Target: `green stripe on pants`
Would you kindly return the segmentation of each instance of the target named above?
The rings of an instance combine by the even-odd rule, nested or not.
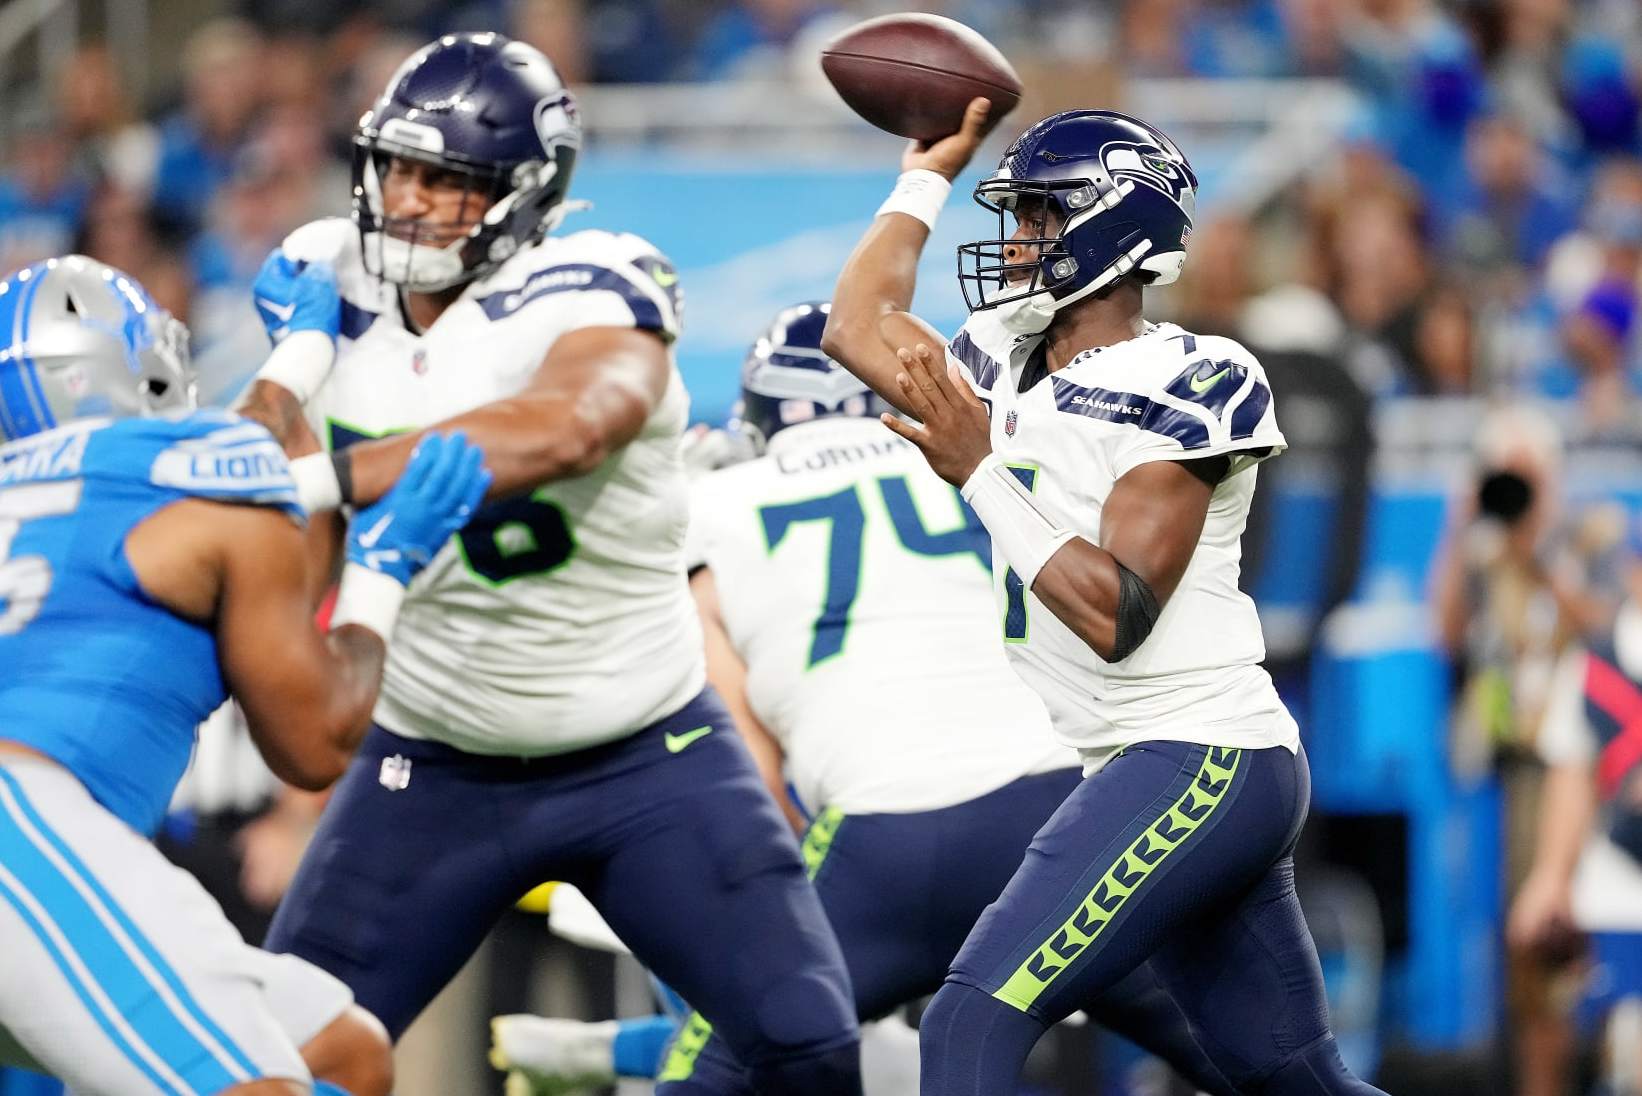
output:
[[[698,1057],[709,1041],[712,1033],[712,1025],[698,1012],[692,1012],[676,1037],[657,1077],[658,1081],[683,1081],[691,1078]],[[845,815],[840,809],[824,808],[813,820],[802,838],[801,853],[808,878],[813,881],[829,853]]]
[[[1182,795],[1120,854],[1075,911],[1046,942],[1039,946],[992,996],[1023,1011],[1029,1010],[1060,974],[1070,967],[1096,940],[1158,866],[1211,816],[1225,798],[1241,759],[1240,749],[1208,748],[1198,772]]]

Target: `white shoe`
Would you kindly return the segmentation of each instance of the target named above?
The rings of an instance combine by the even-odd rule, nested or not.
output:
[[[507,1072],[506,1096],[562,1096],[615,1082],[613,1045],[618,1027],[617,1021],[588,1022],[521,1014],[494,1017],[491,1022],[492,1042],[489,1061],[497,1069]]]

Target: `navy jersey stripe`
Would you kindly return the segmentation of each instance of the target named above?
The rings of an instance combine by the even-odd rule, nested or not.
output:
[[[379,314],[363,308],[343,298],[341,302],[340,325],[340,336],[352,340],[358,340],[377,319]]]
[[[1185,450],[1200,448],[1209,445],[1209,430],[1196,416],[1138,394],[1079,386],[1061,378],[1051,376],[1057,408],[1061,411],[1128,425],[1177,440]]]
[[[999,363],[975,345],[967,331],[960,331],[948,346],[949,352],[966,366],[974,377],[978,386],[984,389],[990,389],[995,382],[1001,369]]]
[[[530,302],[544,296],[559,292],[603,290],[618,293],[634,313],[636,328],[661,332],[668,330],[656,301],[627,277],[609,268],[587,263],[573,263],[550,267],[532,274],[519,289],[494,293],[479,299],[479,304],[489,319],[496,320],[512,314]]]
[[[1057,408],[1062,411],[1113,422],[1140,425],[1149,412],[1153,402],[1148,398],[1137,394],[1081,386],[1057,377],[1051,377]]]
[[[1232,440],[1243,440],[1252,437],[1263,418],[1271,402],[1271,394],[1269,388],[1257,378],[1246,398],[1233,409],[1230,424]]]

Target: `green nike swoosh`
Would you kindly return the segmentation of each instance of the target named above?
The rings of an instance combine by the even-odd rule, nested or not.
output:
[[[656,268],[653,272],[652,276],[657,285],[664,289],[669,288],[678,282],[678,273],[662,268]]]
[[[664,743],[667,750],[671,753],[679,753],[697,740],[711,733],[714,727],[707,725],[679,735],[668,733],[664,735]]]
[[[1230,372],[1229,367],[1222,369],[1206,378],[1201,378],[1195,375],[1189,379],[1189,386],[1194,393],[1201,394],[1213,386]]]

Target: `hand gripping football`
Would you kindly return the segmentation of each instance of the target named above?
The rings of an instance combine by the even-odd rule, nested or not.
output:
[[[1016,107],[1023,89],[1018,75],[1000,51],[973,29],[942,16],[918,13],[896,13],[867,20],[841,33],[821,51],[821,69],[846,103],[870,123],[889,132],[929,143],[958,131],[967,104],[978,95],[990,99],[992,123]]]

